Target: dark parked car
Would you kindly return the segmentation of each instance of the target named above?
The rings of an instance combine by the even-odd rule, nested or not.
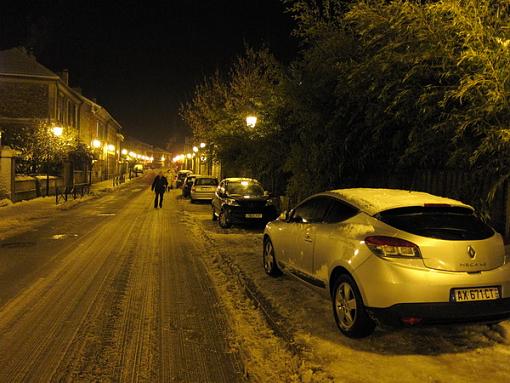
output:
[[[255,222],[264,224],[275,219],[278,215],[277,210],[268,192],[265,192],[261,184],[256,179],[242,178],[226,178],[220,182],[213,199],[211,203],[212,207],[212,220],[219,220],[219,225],[223,228],[227,228],[234,224]]]
[[[182,196],[186,198],[190,197],[190,194],[191,188],[194,182],[197,175],[193,174],[188,174],[186,178],[184,180],[182,186]]]
[[[190,170],[179,170],[175,179],[175,188],[179,188],[182,186],[185,179],[188,175],[192,173],[192,171]]]

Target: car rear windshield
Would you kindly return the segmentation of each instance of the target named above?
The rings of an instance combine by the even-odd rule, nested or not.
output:
[[[214,178],[197,178],[195,181],[195,185],[213,186],[217,186],[218,184],[218,180]]]
[[[494,233],[493,229],[476,216],[472,210],[468,208],[452,206],[430,207],[419,207],[405,207],[388,210],[377,214],[376,218],[387,224],[404,231],[421,236],[446,240],[481,240],[491,237]]]
[[[242,182],[230,182],[227,187],[227,193],[230,195],[235,195],[264,196],[264,189],[258,184],[244,181]]]

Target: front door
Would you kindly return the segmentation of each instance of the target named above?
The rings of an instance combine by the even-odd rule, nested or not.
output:
[[[322,196],[317,196],[306,200],[295,209],[290,218],[289,227],[288,244],[289,254],[287,254],[288,262],[288,266],[293,269],[299,274],[312,275],[314,264],[314,256],[315,238],[317,229],[322,223],[322,219],[326,211],[329,204],[329,198]]]

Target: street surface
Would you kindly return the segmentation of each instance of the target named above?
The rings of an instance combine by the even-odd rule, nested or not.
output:
[[[33,222],[12,236],[0,229],[0,382],[52,381],[235,382],[245,381],[276,382],[510,382],[510,322],[494,326],[478,325],[407,329],[380,329],[371,337],[360,340],[345,339],[335,327],[329,302],[301,284],[286,276],[276,279],[265,276],[261,262],[262,232],[261,227],[235,227],[225,230],[212,221],[209,203],[193,204],[180,197],[180,190],[167,192],[163,209],[154,209],[149,177],[135,181],[112,193],[51,214],[33,215]]]
[[[200,255],[204,252],[203,245],[192,238],[181,223],[174,201],[167,201],[163,209],[153,209],[148,179],[134,182],[118,192],[61,212],[29,232],[0,241],[0,382],[57,381],[236,382],[245,380],[238,351],[229,346],[230,331],[228,321]]]

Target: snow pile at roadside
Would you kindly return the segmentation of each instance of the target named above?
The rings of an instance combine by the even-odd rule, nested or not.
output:
[[[229,268],[224,258],[215,249],[211,248],[209,254],[204,258],[217,291],[229,315],[231,328],[234,330],[231,339],[241,354],[247,375],[253,380],[259,382],[320,383],[334,382],[332,378],[320,371],[316,363],[304,360],[290,351],[284,341],[276,336],[268,326],[261,312],[257,308],[252,300],[248,299],[236,277]],[[185,222],[190,225],[191,233],[197,237],[203,237],[203,233],[189,217],[185,213]]]

